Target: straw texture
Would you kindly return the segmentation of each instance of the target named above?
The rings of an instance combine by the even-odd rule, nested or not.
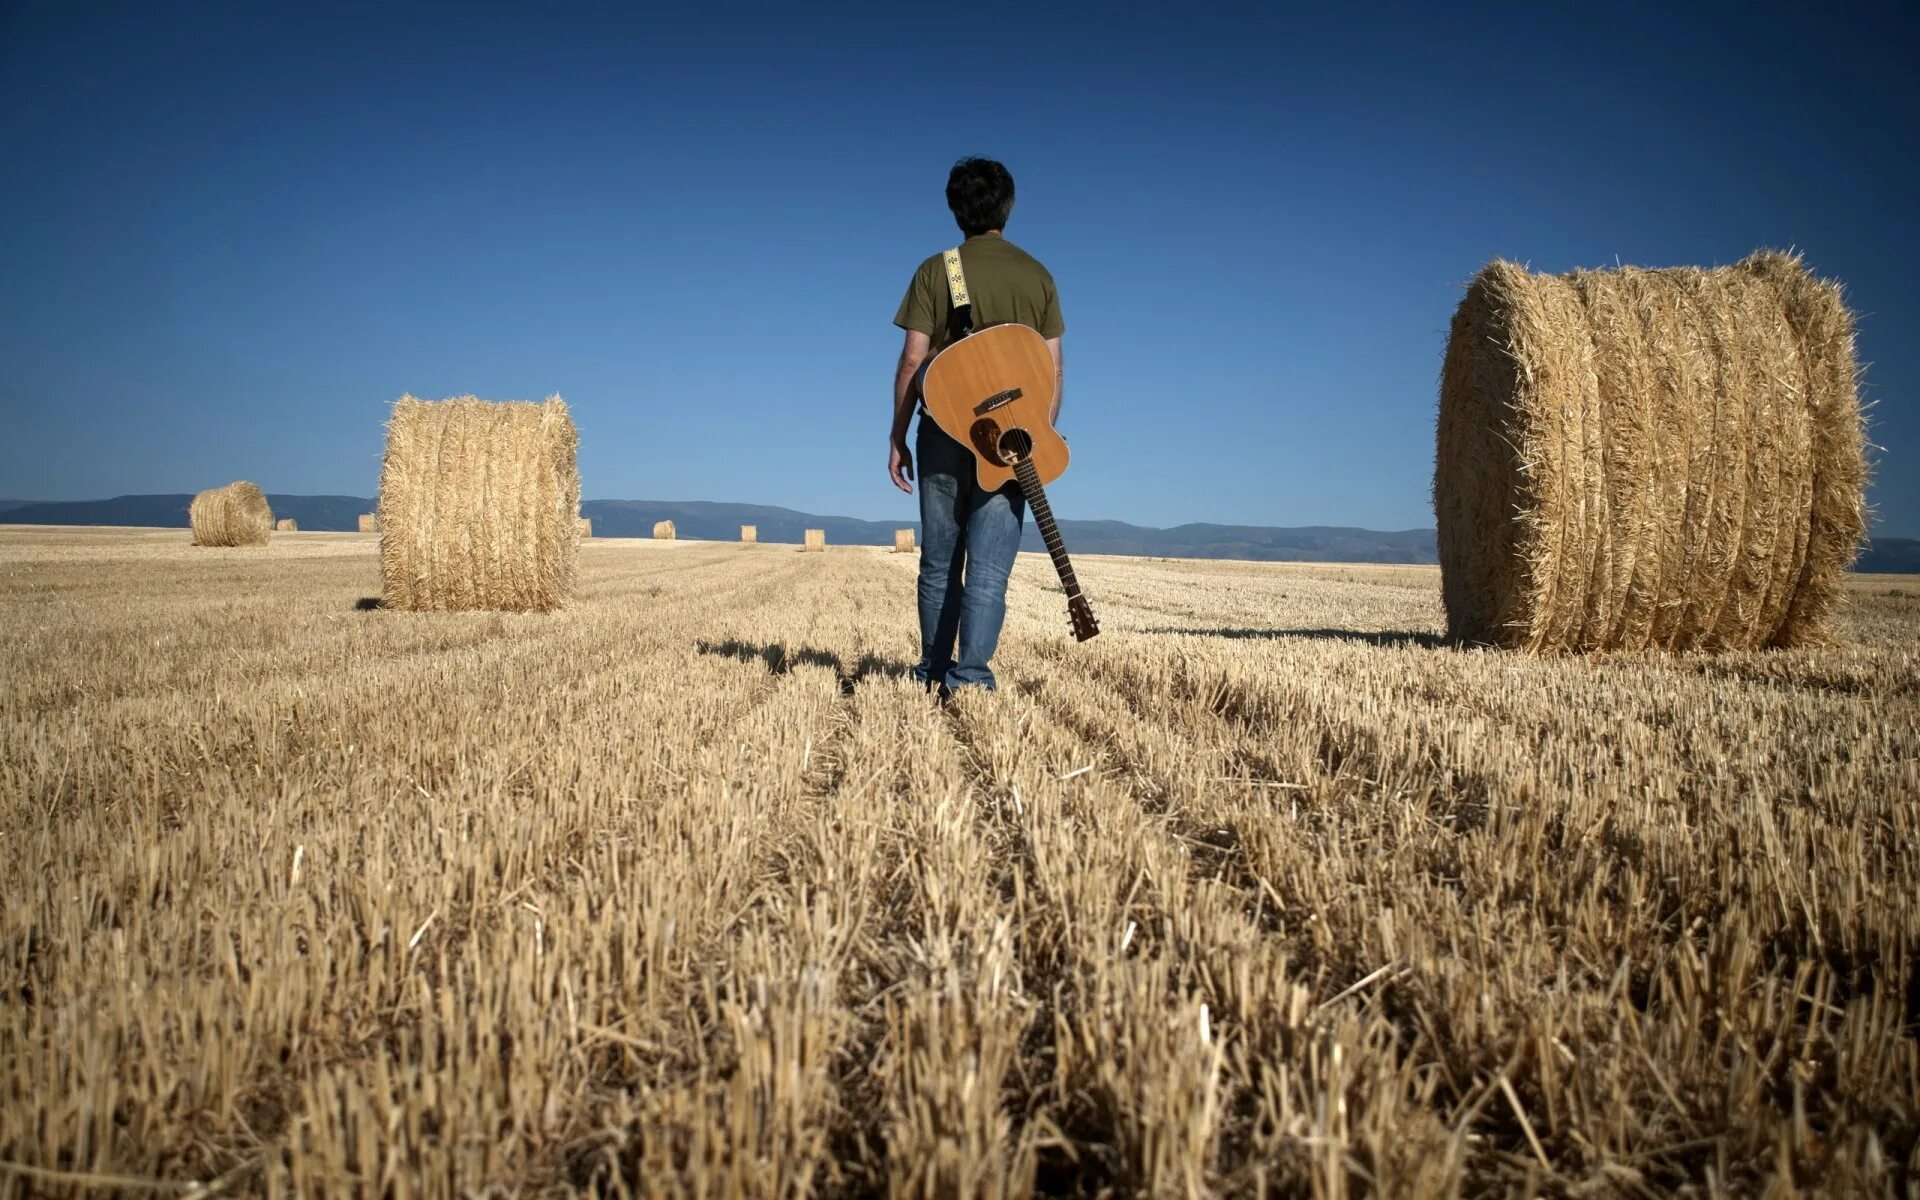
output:
[[[652,535],[655,540],[674,540],[676,536],[675,524],[670,520],[661,520],[654,523]]]
[[[265,546],[274,526],[274,518],[264,493],[253,482],[237,481],[228,485],[199,492],[190,503],[189,516],[194,544],[207,547]]]
[[[1788,646],[1824,641],[1840,582],[1865,532],[1865,447],[1850,316],[1837,284],[1812,278],[1797,257],[1765,250],[1731,267],[1579,271],[1550,277],[1498,260],[1478,274],[1454,316],[1442,375],[1434,494],[1445,605],[1453,637],[1536,651],[1619,649],[1718,650]]]
[[[805,529],[803,551],[824,551],[826,547],[825,533],[823,529]]]
[[[362,533],[374,533],[379,532],[379,524],[377,515],[371,513],[359,514],[358,521],[358,531]]]
[[[915,551],[915,532],[913,528],[897,529],[894,536],[894,551],[900,553],[909,553]]]
[[[578,535],[582,538],[590,538],[593,536],[591,519],[583,517],[577,518],[577,529]]]
[[[751,544],[757,542],[757,526],[753,525],[743,524],[740,528],[740,542]]]
[[[544,402],[486,402],[470,396],[430,403],[406,394],[396,402],[390,422],[379,493],[383,594],[387,608],[423,611],[550,611],[566,603],[574,589],[579,492],[576,431],[564,402],[557,395]]]
[[[274,529],[277,532],[296,532],[299,528],[297,521],[293,518],[282,518],[275,522]]]

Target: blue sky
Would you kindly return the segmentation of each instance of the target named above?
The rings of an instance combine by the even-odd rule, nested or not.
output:
[[[894,307],[915,264],[957,239],[940,195],[951,160],[972,152],[1005,160],[1021,189],[1009,235],[1052,267],[1068,322],[1066,431],[1076,456],[1054,499],[1062,516],[1136,521],[1428,526],[1436,375],[1461,285],[1492,256],[1540,268],[1728,263],[1760,245],[1796,246],[1856,304],[1881,457],[1874,493],[1882,535],[1920,536],[1917,318],[1920,314],[1918,10],[1913,6],[1758,8],[1327,6],[1292,15],[1273,7],[863,6],[116,6],[13,2],[0,8],[0,496],[56,499],[192,489],[246,477],[277,493],[373,493],[387,408],[396,395],[567,396],[582,434],[583,492],[591,498],[723,499],[885,519],[913,512],[884,474]]]

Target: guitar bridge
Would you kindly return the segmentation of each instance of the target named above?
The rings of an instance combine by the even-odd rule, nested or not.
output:
[[[973,414],[977,417],[1022,397],[1022,389],[1016,387],[992,395],[975,407]]]

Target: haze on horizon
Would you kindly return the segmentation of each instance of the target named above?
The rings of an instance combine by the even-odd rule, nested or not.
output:
[[[1076,457],[1054,500],[1063,517],[1137,522],[1429,528],[1435,386],[1449,316],[1471,274],[1496,255],[1555,272],[1577,266],[1730,263],[1759,246],[1790,246],[1849,288],[1872,409],[1878,535],[1920,536],[1920,413],[1916,412],[1920,167],[1907,148],[1920,115],[1920,10],[1883,5],[1714,17],[1659,9],[1276,13],[1259,6],[1072,12],[971,8],[992,39],[899,10],[714,7],[672,14],[423,7],[326,12],[214,4],[156,10],[21,3],[0,8],[0,151],[12,169],[0,199],[0,496],[52,500],[188,490],[248,477],[274,493],[372,495],[388,406],[397,395],[566,396],[582,432],[583,493],[590,498],[710,499],[904,521],[914,510],[883,475],[894,308],[915,264],[958,239],[939,196],[947,165],[966,152],[1001,157],[1021,189],[1009,234],[1057,275],[1068,326],[1065,431]]]

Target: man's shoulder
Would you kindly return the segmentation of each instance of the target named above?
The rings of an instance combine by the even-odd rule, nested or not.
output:
[[[1002,239],[1003,252],[1007,257],[1035,270],[1051,279],[1051,273],[1039,259],[1019,245]]]

